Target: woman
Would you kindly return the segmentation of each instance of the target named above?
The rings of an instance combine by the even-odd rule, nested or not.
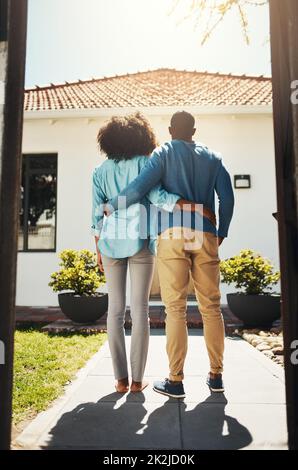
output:
[[[127,270],[129,265],[131,286],[130,295],[130,311],[132,322],[130,360],[132,379],[130,392],[140,392],[149,384],[143,380],[149,344],[149,296],[154,268],[155,242],[155,214],[149,212],[150,203],[160,208],[171,212],[185,202],[177,195],[169,193],[159,186],[155,187],[140,203],[114,212],[110,217],[104,218],[102,208],[107,201],[115,196],[136,178],[146,163],[148,157],[157,145],[154,133],[147,120],[139,113],[130,116],[113,118],[99,130],[97,138],[100,150],[106,154],[108,158],[103,164],[95,168],[93,175],[93,227],[100,270],[105,272],[109,297],[107,324],[108,338],[116,381],[116,390],[121,393],[126,393],[129,389],[128,367],[126,353],[124,328],[126,305],[126,286]],[[204,215],[212,217],[212,213],[207,210]]]

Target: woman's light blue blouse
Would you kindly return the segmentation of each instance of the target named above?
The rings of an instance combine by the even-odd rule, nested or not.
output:
[[[100,237],[98,247],[101,253],[112,258],[124,258],[132,256],[142,249],[145,240],[149,238],[149,247],[152,253],[155,254],[155,242],[157,235],[157,223],[158,211],[153,209],[152,205],[169,212],[173,211],[176,203],[180,196],[176,194],[169,193],[159,185],[153,188],[143,199],[140,203],[134,204],[128,208],[119,209],[108,217],[103,216],[103,205],[109,200],[116,196],[132,182],[139,174],[149,159],[144,156],[137,156],[131,159],[119,161],[108,159],[94,169],[93,176],[92,229],[93,235]]]

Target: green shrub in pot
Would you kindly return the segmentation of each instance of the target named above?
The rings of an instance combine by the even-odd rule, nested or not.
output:
[[[221,262],[220,267],[223,282],[227,284],[235,284],[237,289],[243,289],[246,294],[252,295],[267,294],[266,290],[272,290],[272,286],[277,284],[280,278],[280,274],[278,271],[274,271],[274,268],[270,261],[260,255],[252,250],[248,249],[240,251],[239,255],[235,256]]]
[[[97,291],[105,282],[105,276],[99,270],[96,255],[87,249],[79,250],[66,249],[59,254],[60,262],[59,264],[60,268],[57,272],[52,273],[49,285],[55,292],[59,292],[58,298],[61,309],[66,316],[75,322],[87,324],[92,323],[100,318],[107,311],[108,299],[108,295]]]
[[[234,284],[236,288],[242,290],[239,293],[227,295],[228,304],[233,313],[248,326],[270,326],[272,322],[280,317],[280,296],[271,293],[273,286],[279,282],[280,274],[274,267],[270,261],[251,249],[241,250],[239,254],[221,262],[220,267],[222,282],[229,285]]]

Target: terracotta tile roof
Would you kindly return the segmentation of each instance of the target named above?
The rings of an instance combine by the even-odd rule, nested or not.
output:
[[[272,103],[272,87],[270,78],[228,75],[203,72],[180,71],[171,69],[159,69],[154,71],[142,72],[120,76],[53,85],[25,90],[25,111],[43,110],[74,109],[132,107],[187,106],[200,106],[209,105],[213,106],[228,105],[268,105]]]

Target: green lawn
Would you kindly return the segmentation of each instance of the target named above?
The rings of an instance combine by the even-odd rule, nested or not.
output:
[[[100,347],[106,339],[106,334],[84,335],[80,334],[64,335],[49,335],[33,329],[15,331],[15,341],[14,378],[13,407],[13,420],[15,424],[33,417],[39,412],[47,408],[49,404],[63,392],[63,387],[73,378],[75,374]]]

